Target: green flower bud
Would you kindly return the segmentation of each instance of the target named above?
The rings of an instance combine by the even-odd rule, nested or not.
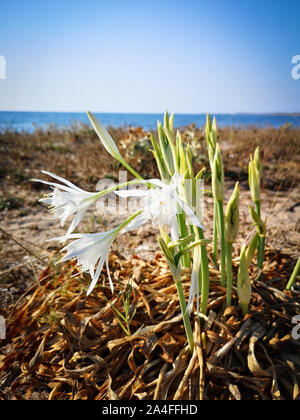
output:
[[[176,263],[174,254],[172,250],[170,249],[165,241],[161,235],[158,239],[160,247],[164,254],[167,260],[170,270],[175,281],[177,281],[181,279],[181,265]]]
[[[252,197],[253,202],[260,201],[260,186],[261,176],[262,170],[260,162],[260,152],[258,147],[255,152],[254,159],[250,155],[249,170],[248,169],[249,177],[249,185]]]
[[[207,114],[206,127],[206,141],[208,150],[209,160],[211,168],[212,169],[215,154],[217,141],[217,125],[215,116],[212,124],[211,118],[209,114]]]
[[[169,129],[172,135],[173,138],[174,134],[174,114],[173,112],[169,118]]]
[[[226,241],[232,243],[236,241],[238,235],[239,229],[239,194],[240,190],[239,186],[239,182],[236,182],[235,188],[229,201],[226,208],[225,219],[225,237]]]
[[[186,156],[186,154],[183,148],[181,148],[179,152],[180,160],[180,173],[184,178],[186,175],[186,173],[189,173],[188,168]]]
[[[177,167],[179,167],[179,171],[182,176],[184,176],[186,172],[188,167],[186,157],[186,155],[182,139],[180,132],[177,129],[176,138],[176,151]]]
[[[100,139],[102,143],[102,144],[109,154],[115,158],[117,160],[122,163],[124,160],[121,155],[114,141],[108,132],[102,124],[97,119],[91,112],[87,112],[87,114],[94,129]]]
[[[198,180],[204,179],[204,175],[206,171],[206,167],[203,167],[197,174],[195,178],[196,182]]]
[[[211,133],[213,137],[214,145],[216,145],[218,141],[217,134],[217,124],[216,117],[214,117],[213,120]]]
[[[170,176],[173,176],[175,170],[174,167],[173,157],[171,147],[167,138],[166,137],[164,129],[161,123],[159,122],[157,123],[159,142],[162,156]]]
[[[223,164],[219,146],[217,143],[216,147],[216,151],[213,163],[212,172],[212,189],[214,197],[217,201],[225,199],[224,198],[224,175]]]
[[[179,172],[179,157],[177,156],[176,149],[176,145],[174,141],[173,135],[169,129],[165,127],[163,129],[164,134],[168,144],[168,149],[170,152],[170,159],[172,159],[173,166],[175,167],[177,172]]]
[[[160,175],[161,179],[163,182],[168,184],[169,183],[171,178],[165,166],[164,162],[161,157],[159,153],[154,150],[152,150],[153,155],[156,161],[157,165]]]
[[[162,251],[167,259],[169,263],[176,265],[175,264],[174,254],[172,251],[168,246],[165,240],[162,236],[159,236],[158,241]]]
[[[161,153],[159,145],[157,139],[155,137],[151,132],[150,135],[150,140],[153,148],[156,152],[157,153],[161,155]]]
[[[180,239],[174,241],[170,241],[167,245],[169,249],[171,249],[177,247],[188,245],[193,241],[195,240],[195,233],[192,234],[184,238],[180,238]]]
[[[244,316],[248,313],[252,290],[251,286],[251,282],[249,277],[247,261],[246,256],[246,244],[242,248],[240,258],[240,264],[238,274],[237,290],[239,299],[239,302],[242,309]]]
[[[186,148],[186,155],[187,163],[189,174],[190,179],[194,179],[194,174],[192,165],[193,159],[193,153],[190,144],[188,144]]]
[[[130,172],[138,179],[143,179],[123,158],[120,153],[114,141],[108,132],[102,124],[97,119],[91,112],[87,112],[87,114],[93,127],[99,138],[102,144],[109,154],[117,160]]]
[[[261,156],[260,151],[260,147],[257,147],[254,154],[254,161],[257,169],[259,173],[259,179],[261,179],[262,173]]]
[[[214,143],[214,137],[212,131],[210,134],[210,142],[208,144],[208,150],[209,160],[211,168],[212,169],[214,158],[216,150],[216,143]]]
[[[166,109],[164,116],[164,128],[170,129],[169,128],[169,115],[167,110]]]
[[[212,123],[211,118],[209,114],[207,114],[206,119],[206,139],[208,143],[209,141],[209,139],[210,133],[212,129]]]

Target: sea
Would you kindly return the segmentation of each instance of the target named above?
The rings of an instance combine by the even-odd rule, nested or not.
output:
[[[55,125],[60,128],[69,128],[83,123],[90,124],[86,113],[64,112],[42,112],[0,111],[0,131],[8,129],[12,130],[32,132],[37,128],[42,129],[46,129],[51,125]],[[300,114],[244,114],[215,114],[217,120],[218,126],[223,127],[228,126],[242,128],[254,126],[260,128],[271,126],[276,128],[288,124],[294,127],[300,127]],[[163,120],[163,114],[123,113],[95,113],[96,117],[106,126],[121,127],[142,127],[146,130],[152,130],[156,128],[157,124],[157,120]],[[206,114],[175,114],[174,123],[175,127],[184,127],[193,123],[199,127],[205,126]]]

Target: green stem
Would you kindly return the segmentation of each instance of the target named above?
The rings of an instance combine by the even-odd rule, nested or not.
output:
[[[296,280],[298,273],[299,275],[300,269],[300,258],[299,258],[291,276],[291,277],[286,288],[286,290],[290,291],[293,285]]]
[[[209,271],[208,258],[207,254],[206,245],[202,245],[201,248],[201,301],[200,310],[205,316],[207,313],[207,309],[209,294],[210,279],[209,278]],[[200,240],[204,240],[204,235],[202,229],[197,227],[195,229]],[[200,277],[199,280],[200,282]]]
[[[174,278],[178,294],[179,302],[180,302],[180,306],[183,318],[184,325],[187,339],[189,344],[190,351],[193,352],[194,346],[194,342],[192,329],[187,308],[184,294],[182,286],[181,279],[178,279]]]
[[[232,243],[230,242],[226,242],[226,256],[227,276],[227,294],[226,301],[227,307],[231,306],[232,298]]]
[[[218,233],[217,229],[218,219],[217,213],[218,215],[218,208],[216,200],[214,202],[214,215],[213,234],[213,245],[212,258],[214,263],[217,268],[218,265]]]
[[[139,175],[125,160],[122,160],[120,163],[136,178],[141,180],[145,179]]]
[[[258,267],[259,269],[263,269],[264,254],[265,244],[265,237],[260,237],[259,240],[259,244],[258,263]]]
[[[144,180],[143,182],[140,180],[132,180],[134,181],[129,181],[121,184],[115,185],[99,192],[100,193],[95,194],[94,198],[100,197],[125,187],[132,185],[144,184]],[[82,201],[87,201],[91,199],[89,198],[87,198]]]
[[[258,246],[259,236],[259,235],[260,234],[256,233],[249,246],[246,252],[246,255],[247,267],[249,267],[251,263],[256,250]]]
[[[245,303],[240,303],[240,305],[242,312],[243,316],[246,316],[248,314],[249,310],[249,304]]]
[[[179,229],[179,233],[180,239],[185,238],[188,236],[188,232],[185,220],[184,214],[181,211],[177,216],[178,225]],[[189,253],[184,255],[181,258],[181,262],[183,267],[188,268],[191,266],[191,258]]]
[[[259,269],[263,269],[264,254],[265,246],[265,237],[261,237],[261,235],[259,238],[258,247],[257,264]],[[256,200],[255,203],[256,211],[259,217],[261,217],[261,204],[260,200]]]
[[[199,292],[199,294],[201,290],[201,295],[202,297],[203,282],[202,275],[203,275],[202,271],[202,267],[201,265],[198,273],[198,278]],[[205,309],[204,307],[205,313],[203,314],[206,314],[207,310],[207,308]],[[200,256],[201,254],[201,249],[200,251]]]
[[[136,212],[130,216],[122,223],[116,228],[116,230],[118,233],[127,225],[135,218],[142,213],[143,210],[140,210]]]
[[[226,253],[225,232],[224,219],[223,204],[223,200],[219,200],[217,201],[218,211],[218,218],[219,226],[218,224],[219,229],[221,248],[221,286],[225,288],[226,284]]]

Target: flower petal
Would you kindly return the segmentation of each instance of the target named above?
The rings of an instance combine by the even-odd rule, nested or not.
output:
[[[41,179],[34,179],[36,178],[30,180],[33,182],[37,182],[41,183],[57,188],[61,189],[68,192],[72,192],[72,189],[66,186],[53,182],[46,181]]]
[[[42,169],[42,173],[43,173],[62,182],[68,186],[72,189],[74,189],[80,192],[84,191],[69,181],[59,176],[54,174],[54,173],[43,170]]]
[[[89,287],[87,292],[87,296],[89,296],[91,292],[92,292],[96,285],[100,276],[101,272],[103,268],[104,263],[107,257],[107,255],[102,255],[98,263],[97,269],[92,279],[92,281]]]
[[[114,288],[112,280],[110,273],[108,261],[108,257],[105,262],[106,264],[107,275],[108,275],[110,285],[112,293],[114,292]]]
[[[192,224],[202,229],[202,230],[206,230],[202,224],[200,222],[189,205],[188,205],[181,199],[177,193],[174,193],[174,196],[179,205],[186,214],[191,223]]]
[[[122,198],[133,197],[142,197],[147,195],[148,194],[148,190],[121,190],[119,191],[114,191],[115,194]]]
[[[126,226],[124,230],[122,230],[122,233],[125,233],[134,230],[138,228],[144,224],[150,219],[150,215],[147,212],[143,211],[140,215],[136,217],[133,221]]]
[[[81,221],[85,215],[88,209],[87,207],[78,211],[78,212],[72,221],[68,229],[66,236],[69,236],[71,233],[77,226]]]

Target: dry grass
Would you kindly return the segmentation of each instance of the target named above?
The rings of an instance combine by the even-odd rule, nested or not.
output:
[[[264,188],[285,190],[298,185],[300,180],[300,130],[291,128],[287,125],[277,129],[271,127],[262,129],[251,127],[246,129],[230,127],[219,129],[219,139],[223,156],[225,170],[227,179],[243,181],[247,181],[249,156],[254,153],[255,147],[260,146],[262,153],[262,157],[264,170],[263,185]],[[189,129],[186,132],[186,140],[193,138],[191,143],[194,147],[196,158],[196,162],[200,159],[200,163],[206,163],[206,148],[204,135],[201,130],[192,130],[189,136]],[[201,149],[205,154],[201,155]]]
[[[0,399],[123,399],[262,400],[290,400],[299,398],[300,374],[299,342],[291,338],[292,317],[300,313],[300,293],[292,295],[281,291],[290,272],[290,262],[288,257],[268,252],[264,277],[258,282],[253,271],[253,294],[250,314],[243,320],[238,310],[236,293],[234,289],[234,305],[224,311],[225,291],[219,285],[219,274],[211,268],[211,289],[209,305],[210,313],[200,333],[199,321],[196,315],[192,319],[196,344],[194,353],[190,355],[186,342],[175,286],[164,259],[158,254],[154,260],[144,261],[134,258],[124,260],[112,253],[110,261],[117,292],[112,296],[106,276],[103,274],[99,285],[87,299],[86,292],[89,282],[85,277],[71,278],[77,271],[74,263],[64,264],[57,274],[52,263],[45,269],[38,280],[11,309],[8,319],[8,338],[1,351],[0,362]],[[131,325],[131,336],[127,336],[119,325],[113,307],[124,313],[121,294],[130,279],[132,286],[130,301],[131,311],[134,315]],[[189,272],[182,279],[186,297],[189,289]],[[234,266],[236,272],[238,263],[236,259]]]
[[[118,175],[119,165],[109,157],[100,145],[97,137],[92,129],[84,125],[79,125],[69,129],[59,129],[53,126],[46,130],[37,130],[33,133],[20,133],[13,131],[7,131],[0,133],[0,157],[1,161],[0,180],[3,188],[6,183],[21,183],[25,188],[29,188],[29,179],[40,175],[40,169],[46,169],[74,181],[85,187],[90,188],[100,179],[104,177],[110,177],[115,180]],[[278,129],[272,128],[259,129],[255,128],[242,129],[232,128],[219,129],[219,135],[224,161],[224,166],[227,170],[227,179],[244,181],[247,177],[249,155],[254,152],[256,146],[260,145],[262,150],[264,170],[264,187],[274,189],[284,189],[298,185],[300,180],[300,129],[293,129],[288,126],[284,126]],[[144,177],[158,176],[150,149],[149,135],[141,128],[122,128],[118,129],[110,128],[109,130],[127,161]],[[185,141],[191,143],[195,156],[194,163],[196,171],[204,165],[208,167],[204,130],[191,126],[183,130]]]

